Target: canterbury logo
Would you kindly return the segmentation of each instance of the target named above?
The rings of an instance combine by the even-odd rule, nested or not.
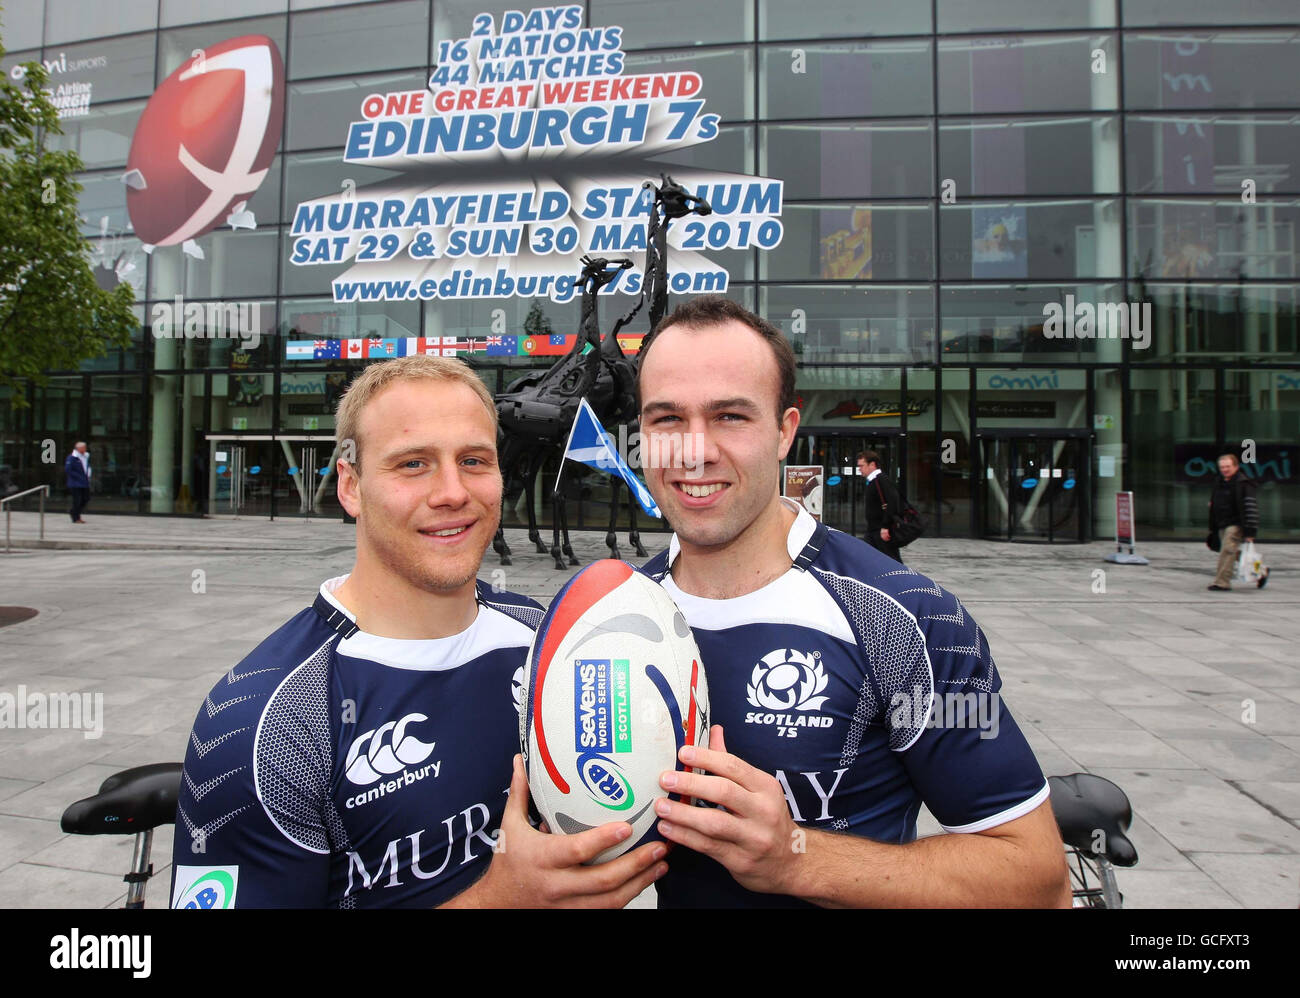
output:
[[[429,757],[435,746],[435,742],[424,742],[407,733],[407,726],[428,721],[427,716],[421,713],[411,713],[394,722],[387,722],[378,728],[364,733],[353,742],[346,757],[345,770],[350,783],[364,786],[400,772],[407,766],[419,764]]]

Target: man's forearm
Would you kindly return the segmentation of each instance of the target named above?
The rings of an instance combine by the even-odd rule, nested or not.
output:
[[[792,868],[790,894],[827,907],[1068,907],[1069,901],[1063,851],[1058,861],[1032,853],[1010,838],[993,835],[951,833],[924,838],[905,845],[880,843],[848,834],[808,831],[805,850]]]

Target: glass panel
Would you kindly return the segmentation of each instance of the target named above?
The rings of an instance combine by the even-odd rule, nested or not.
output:
[[[801,362],[832,361],[839,363],[877,363],[890,360],[931,361],[934,356],[934,299],[930,287],[898,286],[799,285],[763,287],[760,292],[760,313],[787,333]],[[842,425],[823,413],[815,425]],[[838,399],[828,409],[835,409],[843,399]]]
[[[875,450],[885,471],[897,479],[906,465],[903,457],[905,440],[897,430],[879,430],[870,424],[841,431],[805,430],[802,426],[787,458],[786,465],[818,465],[824,469],[821,520],[829,526],[865,538],[865,499],[867,484],[857,469],[857,455],[868,450]],[[878,389],[882,405],[891,405],[882,399],[891,396],[897,398],[898,372],[894,370],[871,372],[881,374],[881,382],[893,387]]]
[[[1139,523],[1149,524],[1154,538],[1204,539],[1207,528],[1207,490],[1187,487],[1182,470],[1190,449],[1215,449],[1214,375],[1212,371],[1178,370],[1159,371],[1134,369],[1131,374],[1131,405],[1133,450],[1128,467]],[[1113,502],[1111,487],[1099,489],[1099,502]]]
[[[782,217],[784,233],[781,245],[761,255],[762,276],[772,280],[924,280],[933,277],[933,209],[928,205],[875,204],[871,205],[785,206]]]
[[[286,163],[286,194],[283,209],[283,222],[292,225],[299,203],[341,191],[345,180],[352,180],[359,192],[372,185],[405,175],[399,171],[378,169],[360,164],[344,163],[341,151],[317,153],[288,155],[280,158]],[[292,269],[312,269],[302,267]]]
[[[594,26],[619,25],[624,28],[623,47],[629,49],[674,45],[698,45],[750,41],[754,39],[753,7],[752,0],[714,0],[705,7],[696,0],[657,0],[653,3],[646,3],[642,0],[590,0],[590,24]]]
[[[56,100],[60,93],[59,88],[80,84],[89,86],[90,107],[120,99],[149,96],[154,88],[155,35],[151,33],[66,46],[46,50],[45,63],[50,75],[48,86],[55,90]]]
[[[704,170],[750,174],[754,172],[754,147],[753,128],[749,126],[720,127],[714,140],[675,150],[648,159],[653,163],[662,163],[671,175],[673,167],[689,167]]]
[[[254,231],[217,230],[201,238],[199,242],[204,255],[202,260],[191,258],[177,246],[157,247],[151,257],[149,294],[151,299],[169,299],[180,293],[189,298],[245,298],[251,295],[275,295],[279,230],[273,227]]]
[[[931,453],[929,458],[938,468],[941,480],[941,522],[935,526],[939,536],[971,536],[971,518],[974,506],[973,486],[978,484],[978,462],[972,447],[970,419],[970,374],[968,370],[950,369],[942,371],[942,410],[936,415],[941,432],[934,443],[937,453]],[[927,373],[919,370],[909,373],[909,389],[913,381],[923,386]]]
[[[49,134],[47,142],[51,149],[67,149],[78,153],[86,169],[106,167],[125,168],[134,130],[145,105],[145,101],[133,101],[101,107],[91,106],[85,116],[61,120],[62,135]]]
[[[931,31],[931,15],[929,3],[902,4],[888,0],[821,0],[814,4],[791,3],[787,0],[759,0],[760,39],[765,40],[876,35],[925,34]]]
[[[422,89],[426,86],[426,75],[422,72],[351,78],[347,77],[319,82],[288,84],[286,113],[288,121],[286,149],[334,148],[341,150],[347,141],[350,122],[363,120],[360,109],[363,100],[371,94]]]
[[[944,205],[940,208],[942,262],[941,279],[998,278],[1056,279],[1121,276],[1119,214],[1118,201],[1059,200],[1042,202]]]
[[[1300,33],[1289,31],[1224,31],[1213,34],[1125,34],[1125,96],[1127,106],[1135,109],[1288,107],[1295,102],[1295,66],[1300,54]],[[1294,8],[1286,20],[1294,20]]]
[[[1113,327],[1123,322],[1117,310],[1104,305],[1123,302],[1120,284],[1087,285],[1005,285],[947,286],[942,289],[943,355],[945,363],[985,360],[1007,361],[1056,359],[1063,362],[1119,360],[1122,350],[1122,340]],[[1084,303],[1092,308],[1092,333],[1099,333],[1104,323],[1107,336],[1080,337],[1078,333],[1087,329],[1081,323],[1089,309],[1079,309]],[[1137,330],[1129,323],[1130,339]],[[1151,321],[1143,327],[1150,334]],[[1059,316],[1059,328],[1051,320]],[[1067,328],[1067,316],[1075,319]],[[1097,321],[1098,314],[1104,314],[1104,320]]]
[[[174,300],[149,303],[147,310],[151,340],[171,339],[177,341],[175,348],[154,359],[188,370],[272,365],[275,351],[276,303],[272,300],[248,301],[182,301],[179,310]]]
[[[26,2],[5,5],[3,21],[3,40],[6,47],[19,50],[27,48],[37,49],[42,45],[45,14],[45,0],[26,0]]]
[[[928,114],[932,109],[932,69],[929,42],[906,40],[836,45],[821,45],[800,47],[770,46],[762,48],[761,63],[762,117],[767,118],[869,117],[891,115]]]
[[[932,127],[929,122],[900,120],[874,123],[762,126],[762,157],[759,173],[785,181],[784,198],[920,197],[933,191],[933,156]]]
[[[268,36],[275,42],[282,56],[285,50],[285,29],[286,19],[283,15],[239,21],[220,22],[213,24],[202,24],[160,32],[157,77],[159,83],[192,56],[194,50],[213,46],[223,41],[244,35],[255,34]]]
[[[153,31],[157,25],[158,6],[156,0],[118,0],[112,3],[104,3],[97,0],[45,0],[45,42],[46,47],[89,38],[95,38],[140,31]]]
[[[1295,0],[1236,0],[1229,5],[1217,0],[1123,0],[1124,24],[1128,26],[1221,24],[1286,23],[1295,19]]]
[[[1020,37],[953,39],[939,41],[939,108],[941,113],[1106,110],[1116,108],[1116,50],[1113,36],[1081,35],[1062,36],[1037,35]],[[1105,54],[1107,72],[1093,72],[1095,48]]]
[[[141,500],[150,494],[148,475],[149,456],[145,405],[140,376],[113,376],[97,375],[91,379],[90,423],[87,441],[92,463],[91,500],[86,512],[105,511],[136,512]]]
[[[1118,192],[1120,188],[1118,120],[1114,117],[1071,117],[1016,119],[982,119],[943,122],[940,126],[940,177],[955,182],[954,196],[1025,195],[1056,195]]]
[[[210,0],[161,0],[161,27],[168,27],[212,20],[215,16]],[[288,0],[222,0],[219,16],[223,18],[245,17],[284,12],[288,7]]]
[[[754,119],[753,57],[751,48],[730,50],[687,51],[629,54],[625,60],[624,75],[695,72],[700,75],[702,82],[700,94],[706,101],[705,112],[719,115],[723,123]]]
[[[1252,205],[1243,205],[1240,199],[1213,201],[1131,199],[1130,204],[1130,251],[1133,275],[1149,278],[1293,278],[1300,275],[1295,239],[1300,214],[1300,200],[1263,199]]]
[[[6,51],[0,59],[0,69],[11,82],[17,84],[24,74],[23,70],[15,70],[18,65],[29,62],[42,62],[40,49],[34,49],[29,51]]]
[[[993,30],[1016,30],[1091,27],[1113,27],[1115,23],[1115,0],[1003,0],[937,0],[939,33]]]
[[[1209,361],[1225,358],[1267,361],[1290,360],[1300,356],[1300,289],[1294,285],[1192,284],[1148,284],[1144,289],[1139,281],[1134,290],[1152,303],[1151,349],[1133,357],[1139,361]]]
[[[406,66],[424,67],[428,60],[427,38],[428,0],[406,0],[402,2],[341,10],[330,10],[296,16],[291,23],[289,78],[295,79],[394,69]]]
[[[1300,535],[1300,448],[1300,372],[1230,370],[1225,373],[1225,432],[1230,449],[1239,454],[1253,443],[1253,462],[1243,462],[1242,470],[1257,486],[1261,536],[1268,539],[1294,539]],[[1218,456],[1205,453],[1199,465],[1190,457],[1180,470],[1204,492],[1208,491]]]
[[[1241,195],[1244,180],[1252,180],[1257,193],[1300,191],[1300,117],[1287,115],[1225,113],[1221,114],[1131,116],[1127,122],[1126,149],[1130,190],[1139,193],[1226,192]]]
[[[282,309],[282,326],[287,347],[288,342],[372,339],[399,339],[419,336],[419,304],[415,302],[335,303],[329,299],[293,299],[284,301]],[[286,366],[295,369],[335,366],[318,358],[291,357],[286,354],[283,359]],[[364,359],[347,355],[347,344],[342,344],[339,353],[342,360]]]

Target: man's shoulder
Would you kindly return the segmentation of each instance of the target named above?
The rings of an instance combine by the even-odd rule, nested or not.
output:
[[[868,608],[872,602],[894,606],[924,631],[937,623],[964,620],[965,615],[957,598],[929,577],[896,561],[860,539],[830,527],[821,550],[810,566],[815,576],[851,611],[850,615],[863,619],[873,616]]]
[[[477,598],[481,604],[521,625],[531,632],[535,632],[544,614],[544,609],[537,601],[525,595],[502,589],[497,589],[479,579],[476,584]]]
[[[213,739],[252,740],[268,702],[290,675],[324,651],[337,635],[313,608],[306,608],[266,638],[215,683],[200,706],[194,723],[192,741],[200,744]]]

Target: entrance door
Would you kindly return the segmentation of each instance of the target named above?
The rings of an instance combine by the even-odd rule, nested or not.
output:
[[[331,438],[279,438],[277,442],[286,465],[283,480],[277,491],[277,514],[291,516],[341,518],[343,511],[337,498],[336,459],[336,441]]]
[[[850,435],[812,430],[797,436],[785,463],[799,465],[821,465],[827,470],[823,492],[822,521],[833,527],[860,537],[865,530],[864,500],[866,484],[857,471],[856,461],[858,453],[873,449],[879,454],[886,473],[898,483],[906,457],[905,440],[901,432],[881,433],[872,436]]]
[[[272,504],[274,456],[271,438],[267,437],[213,438],[208,439],[209,455],[208,510],[211,515],[230,515],[269,516],[273,513]]]
[[[1084,543],[1087,518],[1085,506],[1089,490],[1087,476],[1090,463],[1091,439],[1086,431],[1001,431],[980,434],[983,458],[981,501],[982,535],[988,538],[1005,540]]]

